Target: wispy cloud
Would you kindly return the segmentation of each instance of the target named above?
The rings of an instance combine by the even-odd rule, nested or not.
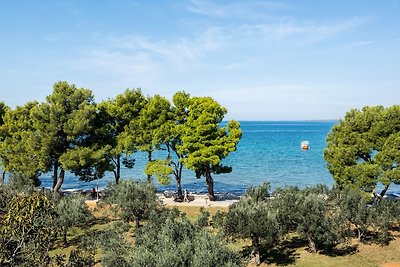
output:
[[[341,21],[325,23],[319,22],[287,21],[285,22],[257,24],[246,24],[241,26],[240,29],[245,35],[256,36],[260,36],[265,39],[271,39],[275,41],[280,42],[291,38],[295,38],[300,41],[315,42],[329,38],[356,28],[366,23],[369,19],[361,18],[353,18]]]
[[[202,32],[192,37],[188,36],[184,36],[174,39],[157,39],[145,36],[137,35],[110,36],[101,41],[103,47],[108,51],[118,51],[118,55],[121,56],[125,55],[129,57],[133,54],[137,54],[146,55],[146,60],[162,62],[168,62],[172,63],[178,67],[186,67],[186,63],[193,63],[209,53],[223,48],[228,42],[225,40],[226,36],[222,33],[222,29],[215,27],[208,27]]]
[[[264,18],[269,17],[268,13],[265,13],[266,10],[274,11],[273,10],[289,8],[292,6],[284,2],[272,1],[256,1],[244,2],[246,1],[233,2],[223,5],[216,2],[209,1],[191,0],[189,5],[187,6],[187,10],[191,12],[203,15],[214,17],[226,18],[230,17],[251,19]]]

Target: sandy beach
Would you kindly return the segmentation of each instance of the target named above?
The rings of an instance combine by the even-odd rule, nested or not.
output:
[[[177,202],[173,201],[173,198],[167,198],[163,195],[162,194],[158,194],[160,198],[166,206],[183,206],[204,207],[228,207],[232,204],[238,201],[238,199],[233,199],[221,198],[221,200],[211,201],[210,202],[207,195],[195,194],[191,194],[190,196],[194,199],[189,202]]]
[[[167,198],[163,194],[157,193],[158,196],[165,206],[175,206],[180,207],[178,206],[193,207],[227,207],[240,200],[237,198],[232,198],[220,197],[220,200],[213,201],[209,201],[208,197],[207,195],[199,194],[190,194],[191,201],[189,202],[178,202],[174,201],[172,197]],[[97,202],[96,200],[85,200],[86,203],[90,209],[94,209],[97,205],[96,206]]]

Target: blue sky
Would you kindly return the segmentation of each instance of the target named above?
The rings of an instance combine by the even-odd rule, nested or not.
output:
[[[346,111],[366,105],[400,105],[400,0],[371,1],[367,0],[339,1],[207,1],[194,0],[182,1],[134,1],[122,0],[18,1],[0,1],[0,98],[13,108],[30,100],[43,101],[51,91],[54,82],[64,80],[93,91],[97,101],[113,97],[127,88],[141,87],[144,93],[149,95],[160,94],[170,98],[175,91],[184,90],[194,95],[205,95],[212,96],[229,110],[227,117],[243,120],[284,120],[337,119],[343,117]]]

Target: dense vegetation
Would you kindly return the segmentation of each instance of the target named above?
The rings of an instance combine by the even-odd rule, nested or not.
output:
[[[354,109],[348,112],[338,125],[334,126],[327,137],[327,147],[324,153],[328,168],[336,181],[336,185],[342,188],[351,185],[359,188],[367,192],[373,192],[377,197],[381,198],[385,195],[391,184],[400,184],[400,171],[399,167],[400,159],[400,106],[393,106],[386,108],[379,106],[373,107],[365,107],[361,110]],[[383,189],[379,194],[375,192],[378,183],[383,184]]]
[[[181,183],[183,166],[193,170],[199,178],[204,175],[210,199],[215,200],[212,174],[232,171],[230,167],[221,165],[221,160],[231,152],[235,151],[242,134],[239,123],[235,121],[229,121],[226,126],[219,125],[228,111],[210,97],[193,97],[183,92],[177,92],[173,97],[172,103],[160,95],[145,97],[139,89],[128,90],[112,99],[96,104],[92,93],[89,89],[78,88],[65,82],[54,83],[54,90],[43,103],[29,102],[23,106],[10,109],[0,101],[0,156],[3,172],[0,184],[4,182],[4,172],[30,178],[36,185],[40,184],[40,173],[53,172],[53,191],[58,193],[63,183],[66,171],[73,173],[85,182],[102,178],[107,171],[114,172],[115,183],[119,184],[121,165],[133,169],[134,163],[133,153],[139,150],[148,153],[148,163],[145,172],[148,176],[148,182],[151,183],[153,174],[162,183],[169,183],[172,175],[176,178],[178,195],[182,197]],[[152,155],[155,150],[167,150],[165,159],[154,159]]]
[[[103,216],[93,216],[93,212],[89,211],[81,196],[62,196],[40,192],[17,190],[8,185],[0,186],[0,266],[93,266],[97,261],[103,266],[243,266],[251,262],[257,265],[272,258],[276,253],[276,249],[291,245],[289,241],[308,245],[309,252],[330,255],[338,255],[356,252],[357,245],[362,243],[388,245],[393,238],[393,227],[400,225],[400,209],[398,203],[384,200],[372,206],[371,197],[359,190],[349,187],[344,190],[329,190],[322,186],[300,189],[296,187],[283,188],[270,193],[268,184],[250,188],[242,198],[224,211],[219,211],[210,217],[210,213],[203,209],[197,219],[191,219],[176,209],[168,209],[162,206],[155,193],[154,187],[146,182],[127,181],[108,186],[105,200],[98,204],[103,211]],[[67,258],[61,252],[53,253],[54,249],[67,246],[73,241],[74,247]],[[233,244],[239,240],[249,241],[249,247],[243,247],[241,251],[232,250]],[[67,235],[72,235],[79,232],[80,237],[67,239]]]
[[[400,183],[398,164],[400,159],[400,107],[394,106],[389,108],[375,107],[349,111],[341,122],[332,129],[327,138],[327,148],[324,153],[329,169],[337,182],[333,190],[321,185],[303,189],[296,187],[278,188],[272,193],[268,183],[249,188],[241,199],[226,210],[219,211],[211,216],[208,210],[203,209],[198,217],[193,219],[176,209],[168,209],[162,205],[151,182],[154,175],[162,183],[169,183],[172,175],[177,183],[178,196],[182,196],[181,184],[183,167],[193,170],[197,176],[205,178],[210,199],[215,200],[212,175],[231,171],[231,167],[221,165],[221,161],[235,150],[241,136],[240,123],[231,120],[222,128],[220,124],[227,111],[210,97],[191,97],[183,92],[176,93],[171,102],[159,95],[145,97],[139,89],[127,90],[115,98],[96,104],[90,90],[77,88],[64,82],[54,84],[54,91],[43,103],[33,102],[11,109],[0,102],[0,155],[3,170],[10,173],[9,183],[4,185],[4,171],[0,183],[0,266],[93,266],[98,263],[104,266],[241,266],[269,261],[279,248],[290,249],[293,243],[306,244],[309,252],[336,256],[356,252],[358,243],[387,245],[392,241],[400,223],[400,208],[397,202],[383,198],[391,183]],[[114,172],[115,182],[107,187],[104,198],[98,205],[106,214],[99,217],[95,211],[90,211],[82,195],[64,196],[59,194],[67,170],[87,181],[102,178],[107,171]],[[134,161],[132,154],[139,150],[148,154],[148,163],[144,172],[149,176],[146,182],[120,179],[121,165],[133,169]],[[53,172],[53,192],[39,192],[33,187],[40,184],[40,173]],[[57,249],[69,246],[73,241],[74,247],[67,257]],[[166,158],[154,159],[154,150],[166,150]],[[239,239],[250,246],[241,246],[239,250],[231,249]],[[383,191],[377,195],[374,190],[378,183],[383,184]],[[68,238],[78,232],[79,238]]]

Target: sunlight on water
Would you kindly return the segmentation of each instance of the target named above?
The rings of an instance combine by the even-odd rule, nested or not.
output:
[[[333,179],[327,170],[323,156],[323,150],[325,146],[325,137],[335,122],[262,122],[246,121],[240,123],[243,131],[243,136],[236,152],[230,154],[223,162],[233,167],[232,174],[214,175],[216,192],[223,192],[242,193],[249,185],[257,185],[265,181],[270,182],[273,188],[289,185],[296,185],[302,187],[321,183],[329,186],[333,185]],[[135,153],[136,164],[133,170],[122,169],[122,177],[126,179],[141,179],[145,181],[146,177],[143,171],[147,158],[144,153]],[[183,187],[195,192],[206,192],[204,179],[196,179],[194,173],[186,170],[182,181]],[[88,183],[82,182],[68,173],[62,189],[89,189],[98,185],[96,181]],[[101,189],[113,180],[113,173],[107,173],[105,177],[98,182]],[[43,174],[41,178],[43,187],[51,187],[51,174]],[[300,143],[304,140],[310,141],[311,149],[306,151],[300,150]],[[175,190],[175,184],[173,179],[170,186],[162,186],[156,183],[159,190]],[[165,158],[165,152],[156,152],[153,157]]]

